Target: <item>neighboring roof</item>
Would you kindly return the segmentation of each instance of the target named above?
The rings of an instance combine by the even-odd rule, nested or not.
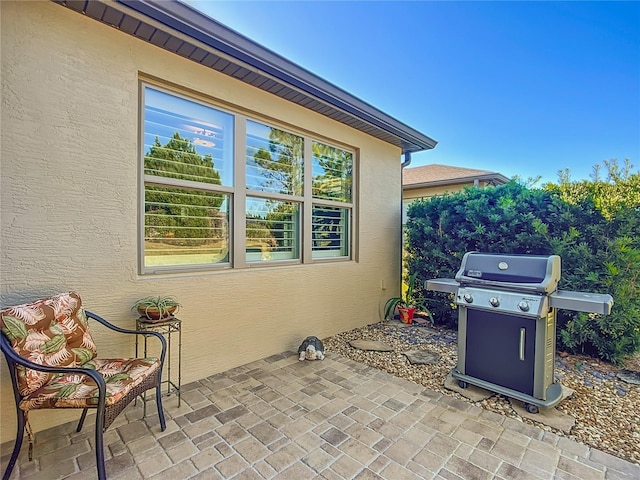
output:
[[[391,144],[400,147],[403,153],[421,151],[434,148],[437,142],[432,139],[277,54],[234,31],[178,0],[115,0],[87,1],[51,0],[116,28],[135,37],[297,104]]]
[[[477,181],[482,181],[494,185],[499,185],[508,183],[509,179],[501,174],[496,172],[435,164],[418,167],[408,168],[403,169],[403,189],[407,190],[435,186],[466,183]]]

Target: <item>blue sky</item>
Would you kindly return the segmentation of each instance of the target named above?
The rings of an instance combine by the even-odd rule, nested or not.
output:
[[[307,1],[226,1],[188,0],[193,7],[438,141],[435,149],[413,155],[412,167],[433,163],[496,171],[508,177],[517,175],[525,179],[539,175],[546,181],[557,181],[557,171],[569,167],[572,180],[588,178],[594,165],[613,158],[630,159],[636,172],[640,167],[640,2],[583,2]]]

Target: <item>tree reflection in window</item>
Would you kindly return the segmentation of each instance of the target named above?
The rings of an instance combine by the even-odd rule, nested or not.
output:
[[[318,198],[343,202],[351,202],[352,196],[352,188],[353,158],[352,153],[341,149],[317,142],[312,142],[313,157],[312,170],[313,174],[312,187],[313,197]]]
[[[228,210],[228,195],[209,191],[182,187],[165,186],[147,181],[145,188],[145,266],[191,264],[227,262],[229,253]],[[166,144],[162,145],[157,137],[144,158],[144,166],[145,174],[177,179],[194,181],[211,184],[220,184],[220,173],[215,169],[211,155],[199,155],[191,141],[180,136],[176,131]]]
[[[248,189],[267,192],[299,196],[303,195],[303,169],[304,139],[297,135],[252,121],[247,121],[247,150],[246,163],[247,167],[246,180]]]

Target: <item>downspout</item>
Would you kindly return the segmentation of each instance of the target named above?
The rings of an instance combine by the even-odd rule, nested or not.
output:
[[[401,172],[406,167],[411,164],[411,152],[407,150],[404,154],[405,160],[401,164]],[[403,182],[403,177],[402,173],[401,174],[401,218],[402,220],[403,197],[404,197]],[[404,244],[404,225],[401,220],[402,242],[400,243]]]
[[[401,204],[400,213],[401,218],[400,241],[401,248],[400,253],[400,296],[402,296],[403,290],[403,267],[404,245],[404,224],[402,221],[403,211],[403,186],[401,180]],[[401,173],[403,169],[411,164],[411,152],[407,150],[404,154],[404,160],[401,164]]]
[[[411,153],[410,151],[406,151],[404,154],[405,159],[401,164],[401,169],[403,169],[411,164]]]

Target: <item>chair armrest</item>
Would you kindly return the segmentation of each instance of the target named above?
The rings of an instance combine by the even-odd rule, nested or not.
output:
[[[107,320],[92,312],[85,310],[87,317],[97,321],[106,327],[110,329],[120,333],[153,336],[157,338],[160,342],[162,347],[161,352],[160,360],[162,365],[164,364],[164,360],[166,355],[166,350],[167,346],[165,337],[161,333],[150,330],[140,331],[142,330],[136,330],[124,329],[113,324],[107,321]]]

